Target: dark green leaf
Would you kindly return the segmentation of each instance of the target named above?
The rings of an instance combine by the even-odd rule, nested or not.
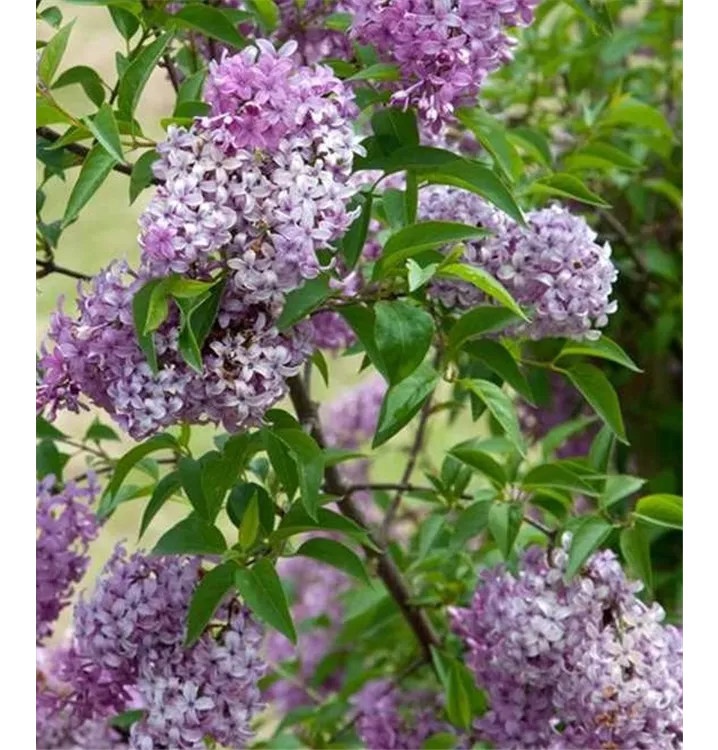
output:
[[[519,317],[508,309],[496,306],[478,306],[462,315],[450,329],[448,337],[448,346],[450,351],[457,351],[465,341],[479,336],[484,333],[499,331],[510,324],[518,322]]]
[[[360,305],[353,305],[340,308],[339,312],[342,316],[349,324],[363,346],[371,361],[379,372],[388,380],[387,372],[374,338],[375,324],[375,314],[373,308]]]
[[[634,575],[644,583],[651,597],[653,589],[653,579],[650,550],[649,536],[641,525],[636,524],[632,527],[623,529],[620,535],[620,545],[623,556]]]
[[[605,335],[601,335],[599,339],[595,341],[568,341],[559,354],[559,358],[567,356],[578,355],[591,356],[608,360],[615,362],[635,372],[643,372],[624,351],[621,347]]]
[[[505,346],[496,341],[489,339],[466,342],[463,347],[466,353],[482,362],[490,369],[498,375],[529,402],[533,404],[533,395],[529,384],[514,358]]]
[[[282,520],[278,528],[272,535],[273,539],[281,540],[304,532],[321,530],[338,532],[357,540],[362,544],[371,546],[365,529],[361,527],[349,519],[325,508],[319,508],[317,512],[317,520],[312,519],[300,504],[294,504]]]
[[[385,108],[375,112],[371,119],[372,128],[375,135],[381,139],[382,144],[388,146],[388,150],[393,150],[407,146],[419,146],[419,135],[416,116],[412,110],[403,110],[392,108]]]
[[[135,709],[133,710],[129,710],[116,715],[109,719],[108,723],[112,727],[128,732],[132,725],[143,718],[147,711],[140,709]]]
[[[329,278],[323,275],[305,282],[303,286],[290,292],[286,297],[283,309],[276,323],[277,328],[282,331],[288,328],[306,316],[333,294],[329,284]]]
[[[591,446],[589,456],[589,463],[598,473],[607,473],[615,441],[614,433],[607,425],[603,425],[601,429],[594,439]]]
[[[596,169],[609,170],[617,168],[630,171],[637,171],[642,168],[640,163],[627,153],[610,144],[599,142],[593,142],[575,151],[565,159],[566,168],[572,171],[579,171],[585,169]]]
[[[604,112],[599,124],[603,126],[626,125],[658,131],[663,137],[673,140],[673,132],[670,125],[661,111],[643,102],[627,97],[623,97],[610,105]]]
[[[581,416],[563,423],[552,429],[540,440],[542,449],[545,457],[549,458],[555,452],[564,445],[569,438],[586,430],[586,428],[597,421],[595,417],[587,416]]]
[[[505,127],[483,109],[477,107],[473,109],[460,109],[457,113],[458,120],[474,134],[479,142],[491,155],[495,163],[509,180],[514,181],[520,176],[522,169],[522,162],[515,149],[508,139]]]
[[[153,177],[152,165],[159,159],[158,153],[153,149],[144,153],[133,165],[129,188],[130,202],[131,206],[143,190],[152,183]]]
[[[207,5],[191,4],[183,7],[177,12],[172,15],[172,22],[181,27],[197,31],[211,38],[225,43],[235,48],[240,49],[246,46],[246,42],[228,18],[217,8]],[[272,0],[262,0],[263,4]],[[260,4],[255,1],[255,5]]]
[[[508,478],[503,467],[488,454],[472,446],[473,441],[454,446],[449,453],[454,456],[460,461],[476,470],[488,478],[497,488],[501,488],[508,482]]]
[[[49,475],[53,475],[58,483],[62,482],[63,470],[65,465],[69,459],[68,455],[60,453],[55,444],[52,440],[44,439],[37,444],[36,449],[36,470],[37,478],[41,479]]]
[[[292,500],[296,492],[298,485],[298,479],[297,468],[284,442],[280,440],[270,431],[265,429],[261,433],[264,445],[274,470],[289,499]]]
[[[68,85],[79,84],[83,89],[88,98],[99,108],[103,103],[105,98],[105,89],[98,73],[93,69],[87,66],[74,66],[64,71],[53,84],[52,88],[56,90]]]
[[[92,440],[99,442],[105,440],[119,441],[121,439],[114,430],[95,419],[95,420],[85,433],[84,439],[85,441]]]
[[[65,434],[56,428],[40,415],[36,415],[36,437],[38,440],[43,438],[58,439],[65,437]]]
[[[509,558],[520,529],[523,518],[523,507],[520,503],[503,502],[492,504],[489,510],[488,519],[488,528],[504,558]]]
[[[556,173],[550,176],[538,179],[529,186],[528,191],[532,193],[544,195],[557,195],[575,200],[584,203],[601,207],[610,206],[601,197],[592,191],[578,178],[573,175],[565,173]]]
[[[300,556],[305,556],[328,564],[370,585],[371,583],[363,563],[356,553],[340,543],[331,539],[321,538],[313,538],[304,543],[299,549],[296,554]]]
[[[259,521],[264,533],[268,534],[272,532],[274,524],[274,507],[267,491],[262,487],[254,483],[243,483],[232,488],[227,503],[227,512],[232,522],[237,528],[241,527],[244,515],[253,497],[257,499]]]
[[[197,515],[205,520],[210,521],[210,516],[207,499],[202,486],[201,475],[201,468],[199,462],[190,457],[184,456],[179,460],[178,465],[179,474],[183,489]]]
[[[457,746],[457,737],[454,735],[447,732],[441,732],[432,735],[426,739],[422,745],[422,750],[451,750]]]
[[[565,371],[566,375],[600,417],[612,430],[621,442],[628,444],[619,402],[617,395],[611,384],[602,371],[592,365],[581,363],[574,365]]]
[[[633,515],[655,525],[670,528],[683,529],[683,499],[679,496],[668,494],[655,494],[638,499]]]
[[[613,528],[609,522],[599,516],[588,516],[582,520],[578,527],[574,530],[569,549],[567,565],[565,575],[566,580],[573,578],[587,560],[609,536]]]
[[[52,85],[55,74],[65,52],[71,31],[75,20],[60,29],[52,38],[43,49],[37,68],[37,76],[48,88]]]
[[[434,324],[431,316],[421,308],[401,300],[390,302],[377,302],[374,307],[375,313],[375,323],[374,338],[390,384],[395,385],[413,373],[423,360],[431,345],[434,332]]]
[[[529,488],[550,488],[562,490],[567,490],[571,492],[594,496],[599,494],[586,480],[559,462],[553,462],[540,465],[530,470],[522,479],[522,486]]]
[[[277,27],[280,17],[279,9],[274,0],[248,0],[247,4],[248,8],[254,12],[260,22],[260,24],[267,34],[273,32]]]
[[[613,30],[613,25],[609,10],[602,0],[595,2],[595,0],[563,0],[592,23],[596,29],[604,34],[611,34]]]
[[[154,343],[153,332],[145,333],[150,316],[154,290],[164,283],[165,279],[152,279],[146,283],[134,294],[132,302],[133,308],[133,320],[138,342],[145,356],[150,367],[154,373],[158,373],[158,362]]]
[[[121,78],[118,91],[118,109],[123,116],[131,120],[142,92],[151,74],[164,52],[172,37],[171,33],[167,32],[150,44],[144,47],[131,61]]]
[[[159,540],[152,552],[153,555],[178,555],[182,554],[195,555],[222,555],[226,550],[226,542],[221,532],[216,527],[193,513],[167,531]]]
[[[311,356],[311,361],[319,371],[326,386],[329,387],[329,373],[328,364],[321,350],[317,349]]]
[[[181,483],[179,472],[173,471],[162,478],[155,487],[149,502],[144,511],[140,524],[139,537],[143,536],[150,523],[169,498],[180,489]]]
[[[502,284],[484,269],[474,266],[457,263],[438,268],[437,276],[459,279],[467,282],[475,286],[525,321],[529,321],[529,319],[515,300]]]
[[[163,433],[152,437],[128,451],[117,463],[112,478],[107,487],[103,497],[116,494],[128,474],[142,458],[156,451],[166,449],[176,451],[178,447],[177,441],[170,435]]]
[[[54,28],[58,28],[62,22],[62,13],[57,6],[52,6],[39,13],[40,18],[41,18]]]
[[[610,475],[606,480],[604,490],[600,500],[601,507],[607,508],[614,504],[638,491],[647,481],[639,477],[627,475]]]
[[[425,362],[421,365],[407,378],[401,382],[390,387],[383,400],[379,416],[378,423],[372,446],[375,448],[383,444],[398,432],[410,421],[433,391],[439,381],[439,375],[430,364]]]
[[[96,115],[92,118],[84,118],[84,122],[98,141],[112,158],[119,162],[123,162],[124,160],[118,127],[114,115],[112,108],[109,104],[103,104]]]
[[[467,542],[476,536],[488,527],[489,517],[489,511],[492,505],[494,492],[490,491],[489,496],[476,501],[465,509],[458,517],[455,523],[455,531],[450,542],[450,552],[456,552],[464,549]]]
[[[240,594],[255,616],[266,622],[288,638],[291,642],[296,644],[297,636],[281,582],[271,562],[264,557],[251,568],[239,568],[235,574],[235,584]]]
[[[90,151],[83,164],[79,175],[70,195],[63,218],[63,227],[68,226],[79,214],[82,209],[92,197],[109,175],[115,163],[115,159],[109,155],[103,146],[96,144]]]
[[[463,381],[464,386],[471,391],[482,401],[504,431],[508,439],[514,444],[521,454],[525,456],[525,444],[520,429],[514,405],[508,395],[497,385],[487,380],[476,379]]]
[[[553,162],[553,158],[549,144],[544,135],[540,131],[528,128],[523,128],[514,128],[507,134],[509,139],[530,153],[541,163],[545,166],[550,168]]]
[[[400,77],[400,71],[397,65],[389,63],[376,63],[360,70],[345,80],[347,81],[370,80],[398,80]]]
[[[373,198],[372,194],[365,195],[359,194],[357,200],[361,200],[361,211],[339,243],[339,251],[345,262],[348,269],[353,269],[360,257],[366,241],[371,215],[373,202]]]
[[[425,250],[463,241],[464,240],[485,237],[488,233],[485,229],[455,222],[431,221],[426,221],[404,227],[390,237],[385,244],[381,257],[375,266],[373,276],[375,280],[385,277],[390,269],[404,264],[406,259],[414,256]]]
[[[237,566],[233,561],[228,561],[212,569],[204,574],[192,595],[187,616],[187,626],[184,644],[185,648],[191,647],[202,634],[212,618],[217,608],[229,590],[233,588]]]
[[[129,41],[139,28],[139,19],[132,13],[121,7],[114,7],[110,6],[108,9],[114,23],[123,38]]]
[[[289,449],[296,463],[302,503],[309,516],[316,519],[319,500],[319,493],[322,485],[324,465],[322,451],[312,437],[298,429],[278,429],[275,434]]]

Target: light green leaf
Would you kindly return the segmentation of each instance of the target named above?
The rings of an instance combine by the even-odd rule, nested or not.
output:
[[[649,538],[643,526],[637,524],[632,527],[623,529],[620,535],[620,545],[623,556],[634,575],[644,583],[650,596],[652,596],[653,588],[653,578]]]
[[[131,120],[142,92],[152,72],[165,51],[172,37],[171,33],[167,32],[153,42],[142,49],[131,61],[121,78],[118,91],[118,110],[126,119]]]
[[[105,89],[101,78],[95,70],[87,66],[80,65],[72,67],[64,71],[55,81],[52,86],[53,90],[56,90],[72,84],[79,84],[82,88],[87,96],[97,107],[101,106],[105,98]]]
[[[37,68],[37,76],[46,86],[51,87],[55,74],[65,52],[72,29],[74,24],[74,20],[63,27],[57,32],[43,49]]]
[[[600,503],[601,507],[607,508],[625,498],[638,491],[647,481],[639,477],[627,475],[609,475],[606,480],[604,490],[600,499]]]
[[[683,529],[683,499],[679,496],[668,494],[654,494],[639,499],[634,510],[634,515],[654,525],[670,528]]]
[[[98,141],[113,158],[118,162],[124,162],[124,157],[118,128],[112,108],[109,104],[103,104],[97,113],[93,118],[85,117],[83,121]]]
[[[522,455],[525,455],[526,450],[513,403],[507,394],[495,384],[489,381],[478,379],[461,381],[462,385],[476,395],[486,406],[488,410],[496,420],[506,434],[507,438],[512,442]]]
[[[250,568],[239,568],[235,574],[235,584],[241,596],[254,615],[266,622],[288,638],[292,643],[296,644],[297,636],[282,585],[273,565],[266,557],[257,562]]]
[[[557,359],[567,356],[578,355],[591,356],[608,360],[615,362],[635,372],[640,373],[642,371],[625,352],[619,345],[605,335],[601,335],[601,337],[595,341],[568,341],[561,351]]]
[[[362,69],[353,75],[346,79],[346,81],[371,80],[398,80],[400,77],[400,69],[396,64],[386,63],[378,63]]]
[[[568,560],[565,575],[567,581],[573,578],[588,559],[609,536],[613,528],[609,522],[599,516],[587,516],[574,531],[572,536],[568,554]]]
[[[335,540],[323,538],[313,538],[304,543],[295,555],[308,557],[328,564],[358,579],[367,584],[372,585],[362,560],[353,551]]]
[[[474,469],[487,477],[496,488],[501,488],[507,483],[508,478],[504,469],[499,463],[488,454],[470,445],[475,441],[468,441],[470,442],[456,445],[450,451],[450,455],[455,456],[458,460]]]
[[[633,99],[629,96],[624,96],[614,101],[604,112],[598,123],[602,126],[627,125],[657,131],[666,138],[673,140],[673,132],[663,113],[659,110],[643,102]]]
[[[492,504],[489,510],[488,519],[488,528],[505,560],[509,558],[523,521],[523,507],[520,503],[503,502]]]
[[[477,306],[462,315],[454,324],[449,331],[448,338],[448,348],[450,352],[456,352],[467,341],[479,336],[484,333],[495,333],[510,324],[518,322],[519,318],[516,314],[504,307],[492,306]]]
[[[500,343],[490,339],[483,339],[465,343],[463,349],[468,355],[482,362],[490,369],[498,375],[515,390],[525,398],[529,403],[533,403],[533,395],[529,384],[509,350]]]
[[[601,197],[592,191],[578,178],[574,175],[563,173],[556,173],[550,176],[541,178],[528,185],[527,192],[542,195],[557,195],[568,198],[590,205],[608,208],[610,204],[606,203]]]
[[[83,164],[79,175],[70,195],[63,218],[63,227],[67,227],[79,214],[82,209],[92,197],[109,175],[115,163],[115,159],[98,143],[90,151]]]

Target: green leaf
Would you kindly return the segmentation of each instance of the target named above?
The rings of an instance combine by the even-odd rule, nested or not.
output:
[[[70,195],[63,218],[63,227],[67,227],[79,214],[82,209],[92,197],[109,175],[115,163],[115,159],[109,155],[103,146],[96,144],[90,151],[83,164],[79,175]]]
[[[103,496],[103,500],[116,494],[129,473],[142,458],[156,451],[166,449],[174,451],[178,449],[177,441],[171,435],[162,433],[154,436],[131,449],[118,461],[110,481]]]
[[[256,563],[252,568],[239,568],[235,574],[235,584],[240,594],[255,616],[266,622],[288,638],[292,643],[296,644],[297,636],[281,582],[272,564],[266,557]]]
[[[53,84],[52,89],[56,90],[72,84],[79,84],[82,88],[89,99],[99,108],[103,103],[105,98],[105,89],[101,78],[95,70],[87,66],[80,65],[72,67],[64,71],[56,80]]]
[[[525,398],[529,403],[533,403],[533,395],[529,384],[509,350],[500,343],[490,339],[479,340],[467,342],[463,348],[468,355],[484,363],[487,367],[498,375],[515,390]]]
[[[523,507],[520,503],[503,502],[492,504],[489,510],[488,519],[488,528],[498,547],[504,559],[509,559],[523,520]]]
[[[604,424],[592,442],[589,454],[589,463],[598,473],[607,473],[615,441],[614,433],[608,426]]]
[[[118,128],[112,108],[109,104],[103,104],[97,113],[93,118],[85,117],[83,121],[109,155],[118,162],[124,162],[124,157]]]
[[[620,535],[620,546],[623,556],[634,575],[644,583],[650,596],[652,596],[653,588],[653,578],[651,561],[649,537],[644,528],[637,524],[632,527],[623,529]]]
[[[464,510],[458,517],[454,525],[455,530],[450,542],[449,549],[450,554],[463,550],[468,542],[488,527],[489,519],[489,513],[495,494],[492,490],[488,496],[478,500]]]
[[[479,142],[493,158],[494,162],[509,180],[514,181],[521,175],[522,167],[522,162],[515,149],[508,139],[505,127],[497,120],[479,107],[472,109],[459,109],[456,114],[460,122],[474,134]]]
[[[608,9],[602,0],[595,2],[595,0],[564,0],[565,3],[569,5],[593,24],[596,30],[604,34],[611,34],[613,31],[613,23]]]
[[[426,739],[422,745],[422,750],[451,750],[456,747],[457,741],[457,737],[454,735],[447,732],[439,732],[432,735]]]
[[[423,268],[417,263],[413,259],[409,258],[406,262],[409,291],[413,292],[422,287],[432,279],[439,267],[439,263],[433,263]]]
[[[574,493],[578,493],[590,496],[595,496],[599,494],[586,480],[559,462],[552,462],[537,466],[528,471],[521,481],[522,485],[527,488],[548,488],[564,490]]]
[[[105,440],[119,441],[121,439],[114,430],[103,424],[96,418],[87,430],[84,437],[84,441],[94,440],[94,441],[98,442]]]
[[[589,426],[597,421],[595,417],[589,416],[581,416],[565,422],[550,430],[540,440],[541,446],[543,451],[544,457],[548,458],[564,445],[569,438],[584,431]]]
[[[338,532],[356,540],[366,546],[375,547],[371,543],[365,529],[344,516],[324,508],[318,508],[316,520],[310,517],[300,504],[294,504],[283,518],[278,528],[272,535],[272,540],[281,540],[304,532],[321,530]]]
[[[663,527],[679,529],[683,529],[683,499],[679,496],[668,494],[654,494],[639,499],[634,510],[634,515],[654,525]]]
[[[461,264],[452,264],[439,268],[437,276],[463,280],[475,286],[519,317],[526,321],[530,320],[503,285],[486,271],[479,267]]]
[[[247,5],[249,9],[253,11],[258,18],[263,29],[269,34],[276,29],[280,18],[280,13],[277,4],[272,0],[248,0]]]
[[[58,439],[65,437],[65,434],[56,428],[40,415],[36,415],[36,437],[38,440],[43,438]]]
[[[327,276],[321,275],[304,283],[301,287],[292,291],[286,296],[284,306],[276,324],[279,331],[285,330],[306,316],[323,303],[333,292],[329,285],[329,280]]]
[[[152,312],[153,294],[156,288],[165,283],[165,279],[153,279],[144,284],[134,295],[132,300],[134,325],[139,345],[142,350],[153,373],[158,373],[158,362],[152,332],[146,333],[148,321],[154,316]]]
[[[58,28],[62,22],[62,12],[56,6],[52,6],[39,13],[39,17],[41,18],[54,28]]]
[[[277,429],[275,434],[289,449],[296,463],[301,499],[303,505],[309,516],[316,519],[319,502],[319,495],[323,479],[324,463],[322,451],[311,436],[299,429]]]
[[[608,169],[617,168],[629,171],[638,171],[642,169],[642,164],[625,152],[611,144],[595,141],[573,152],[565,158],[566,167],[571,171],[577,171],[583,169]]]
[[[413,222],[408,222],[407,211],[406,196],[403,190],[389,188],[382,193],[381,204],[387,217],[392,232],[395,232]]]
[[[364,195],[360,193],[355,200],[361,201],[361,211],[359,215],[353,222],[339,243],[339,251],[346,264],[348,269],[353,269],[360,257],[366,241],[372,211],[373,201],[373,194]]]
[[[462,381],[463,385],[477,396],[484,404],[506,434],[507,438],[514,444],[521,454],[525,456],[525,446],[513,403],[507,394],[502,391],[500,387],[489,381],[477,379]]]
[[[472,446],[473,440],[466,443],[462,443],[451,448],[450,453],[463,463],[471,467],[487,477],[496,488],[500,488],[506,485],[508,478],[503,467],[488,454]]]
[[[165,476],[158,482],[146,507],[141,520],[139,534],[139,539],[143,536],[151,522],[168,499],[181,488],[181,481],[178,471],[173,471]]]
[[[548,142],[544,135],[540,131],[533,129],[520,127],[511,129],[507,134],[508,139],[531,154],[539,163],[546,167],[551,168],[553,161],[553,156]]]
[[[74,20],[57,32],[43,49],[37,68],[37,77],[49,88],[52,84],[54,76],[65,52],[72,29],[74,24]]]
[[[351,305],[340,308],[339,312],[356,334],[364,349],[377,370],[388,380],[387,372],[374,338],[375,326],[375,314],[373,308],[360,305]]]
[[[132,725],[143,718],[146,714],[146,711],[141,709],[136,709],[132,710],[129,710],[116,715],[109,719],[108,724],[112,727],[128,732]]]
[[[639,477],[627,475],[612,475],[607,477],[602,495],[600,499],[600,503],[601,507],[606,508],[635,493],[646,483],[646,480]]]
[[[129,41],[139,28],[139,20],[134,14],[123,8],[116,6],[114,7],[110,6],[108,10],[116,27],[125,40]]]
[[[360,70],[356,73],[346,79],[347,82],[351,81],[366,80],[398,80],[400,77],[400,69],[396,64],[386,63],[376,63]]]
[[[683,204],[682,191],[677,186],[665,179],[661,178],[650,178],[643,181],[643,186],[648,189],[667,198],[677,209],[682,215],[683,209]]]
[[[441,168],[423,173],[419,175],[432,184],[441,184],[454,186],[477,194],[503,211],[521,225],[525,223],[521,210],[511,192],[507,187],[492,170],[478,163],[464,159],[445,164]]]
[[[381,170],[387,174],[405,170],[419,170],[422,174],[426,171],[435,170],[462,160],[458,155],[448,151],[431,147],[415,145],[411,146],[403,146],[388,153],[381,149],[364,157],[355,157],[353,161],[353,171],[370,170]],[[368,140],[371,144],[372,139],[367,139],[362,143],[366,146]],[[396,138],[392,141],[396,145]]]
[[[374,448],[380,446],[396,434],[410,421],[433,391],[440,379],[439,375],[430,364],[424,362],[406,379],[390,387],[383,400],[379,416],[378,423],[372,446]]]
[[[215,323],[224,289],[227,281],[226,277],[221,277],[215,281],[204,295],[192,300],[188,326],[200,351]]]
[[[257,538],[260,529],[259,514],[259,506],[257,494],[255,492],[252,496],[242,517],[242,521],[239,530],[238,540],[241,547],[246,550],[250,549]]]
[[[573,175],[565,173],[556,173],[550,176],[538,179],[527,188],[527,192],[543,195],[557,195],[568,198],[587,204],[602,207],[609,207],[610,204],[606,203],[601,197],[589,189],[580,179]]]
[[[388,302],[380,301],[375,304],[375,323],[374,338],[391,385],[395,385],[413,373],[424,359],[431,345],[434,332],[433,317],[420,308],[403,300]]]
[[[455,352],[462,346],[464,342],[488,332],[494,333],[519,320],[519,316],[506,308],[494,306],[478,306],[463,314],[454,324],[449,331],[448,338],[448,348],[451,352]]]
[[[221,532],[212,524],[193,513],[167,531],[160,539],[152,551],[152,555],[178,555],[182,554],[197,555],[222,555],[227,549],[226,542]]]
[[[60,123],[67,124],[71,122],[70,118],[63,112],[49,103],[46,99],[37,96],[36,101],[36,127]],[[74,157],[68,166],[71,166],[78,162],[78,157]],[[45,153],[49,152],[47,145],[47,141],[44,141],[45,147],[42,151]],[[39,141],[38,146],[43,142]]]
[[[184,456],[178,461],[178,469],[183,489],[197,515],[207,521],[211,520],[207,500],[202,486],[201,475],[201,468],[199,462],[190,457]]]
[[[578,363],[564,371],[566,375],[600,417],[612,430],[618,439],[623,443],[628,444],[619,402],[617,395],[611,384],[602,371],[592,365],[582,363]]]
[[[319,371],[326,386],[329,387],[329,371],[328,364],[325,357],[320,349],[315,350],[310,359]]]
[[[58,483],[62,481],[63,469],[70,457],[65,454],[60,453],[55,444],[52,440],[44,439],[37,444],[36,449],[36,470],[37,478],[41,479],[48,475],[53,474]]]
[[[247,43],[231,22],[218,8],[207,5],[192,4],[183,6],[180,10],[172,15],[171,23],[181,27],[200,32],[206,36],[225,43],[237,49],[243,48]],[[262,0],[264,6],[268,0]],[[259,5],[258,1],[255,5]]]
[[[129,188],[130,204],[131,206],[143,190],[152,183],[154,176],[152,166],[159,158],[159,154],[153,149],[142,154],[133,165]]]
[[[419,146],[419,134],[416,116],[412,110],[404,110],[393,108],[386,108],[376,111],[372,116],[371,121],[373,132],[381,141],[382,147],[389,151],[408,146]]]
[[[265,488],[255,483],[243,483],[232,488],[228,498],[226,510],[231,521],[237,528],[241,528],[244,515],[253,499],[256,497],[259,523],[264,533],[268,534],[272,532],[274,524],[274,506]]]
[[[565,575],[567,581],[573,578],[587,560],[609,536],[613,528],[609,522],[599,516],[588,516],[582,520],[573,533],[568,554],[568,560]]]
[[[580,355],[591,356],[612,361],[617,363],[635,372],[640,373],[642,371],[625,352],[620,346],[605,335],[601,335],[599,339],[595,341],[568,341],[559,354],[558,358],[574,355]]]
[[[229,590],[233,588],[237,566],[233,561],[228,561],[206,572],[193,592],[187,616],[187,626],[184,643],[185,648],[192,646],[202,634],[212,618],[217,608]]]
[[[657,131],[668,139],[673,140],[673,132],[670,125],[661,111],[643,102],[627,97],[623,97],[613,102],[604,112],[598,123],[602,126],[627,125]]]
[[[471,711],[468,694],[457,670],[452,670],[450,674],[447,695],[447,713],[451,723],[465,730],[469,730],[471,723]]]
[[[295,555],[308,557],[330,565],[370,585],[371,582],[361,559],[350,549],[338,542],[331,539],[321,538],[313,538],[304,543]]]
[[[428,249],[440,247],[465,240],[484,237],[488,234],[487,230],[477,227],[456,222],[426,221],[404,227],[395,233],[386,241],[380,258],[374,268],[373,279],[377,280],[386,276],[390,269],[403,264],[406,260]]]
[[[265,429],[261,431],[263,443],[273,468],[290,501],[292,500],[296,492],[298,485],[298,478],[296,465],[283,441],[279,440],[270,430]]]
[[[157,65],[172,37],[171,32],[166,32],[152,43],[144,47],[131,61],[120,80],[118,92],[118,110],[126,119],[131,120],[142,92],[152,72]]]

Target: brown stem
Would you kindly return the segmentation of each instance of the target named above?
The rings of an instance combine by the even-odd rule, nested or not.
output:
[[[370,547],[365,547],[366,555],[377,558],[377,571],[419,641],[425,658],[431,660],[431,646],[439,646],[439,639],[424,611],[410,603],[411,595],[406,583],[394,562],[384,549],[379,552]],[[319,421],[315,405],[310,400],[302,380],[298,375],[288,380],[291,399],[300,422],[309,427],[312,435],[319,446],[323,448],[326,444]],[[343,514],[365,529],[367,525],[360,510],[351,497],[351,493],[342,481],[336,466],[325,467],[325,485],[328,492],[340,498],[337,504]],[[372,539],[373,543],[378,545],[376,540]]]
[[[52,259],[47,261],[39,259],[36,259],[36,265],[41,269],[37,271],[36,278],[43,278],[53,273],[58,273],[79,280],[90,280],[92,277],[84,273],[56,265]]]
[[[168,74],[170,81],[175,93],[179,92],[180,84],[178,73],[173,61],[168,54],[165,54],[162,59],[163,64]]]

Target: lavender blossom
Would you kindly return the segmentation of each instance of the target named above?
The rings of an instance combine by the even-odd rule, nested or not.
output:
[[[381,376],[375,375],[362,382],[357,386],[348,390],[327,405],[322,414],[322,421],[327,442],[330,446],[345,449],[356,449],[375,434],[380,408],[388,386]]]
[[[487,75],[510,61],[514,41],[506,33],[507,28],[528,25],[533,21],[533,10],[538,0],[376,0],[366,0],[358,4],[352,32],[359,42],[374,46],[383,62],[396,63],[400,70],[400,80],[391,85],[393,103],[405,107],[414,106],[423,118],[438,129],[444,121],[452,119],[456,108],[474,104]]]
[[[523,554],[516,577],[501,567],[483,572],[470,607],[451,611],[453,626],[467,647],[467,663],[490,698],[490,711],[473,725],[478,734],[503,748],[655,748],[671,750],[681,747],[682,725],[681,633],[673,627],[660,624],[664,614],[658,605],[647,606],[635,596],[642,584],[627,580],[615,555],[607,550],[592,555],[581,574],[567,584],[563,581],[570,535],[565,535],[562,548],[554,552],[550,564],[544,551],[535,547]]]
[[[74,586],[84,577],[89,561],[88,549],[90,542],[97,537],[99,526],[95,515],[89,507],[95,500],[99,491],[93,474],[88,477],[87,486],[81,487],[72,481],[56,490],[54,476],[50,475],[38,482],[36,492],[37,499],[36,520],[37,533],[36,544],[36,640],[39,645],[52,634],[54,625],[62,610],[68,605],[74,591]]]

